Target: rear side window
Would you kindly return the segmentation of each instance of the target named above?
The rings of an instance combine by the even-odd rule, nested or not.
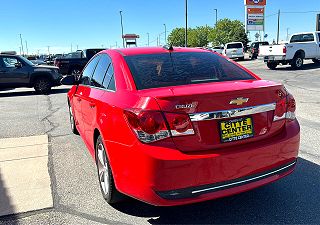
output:
[[[220,56],[209,52],[178,52],[176,53],[150,54],[142,55],[126,56],[125,59],[130,69],[137,88],[138,89],[146,89],[151,88],[202,83],[238,80],[254,80],[255,78],[237,66]]]
[[[243,45],[240,43],[232,43],[234,44],[229,44],[227,45],[227,49],[238,48],[243,48]]]
[[[290,43],[301,42],[309,42],[314,41],[314,35],[312,34],[300,34],[298,35],[293,35],[291,38]]]
[[[91,60],[87,65],[83,71],[82,74],[81,80],[81,84],[87,85],[91,85],[90,84],[91,77],[95,69],[100,58],[100,56],[97,56]]]
[[[102,54],[101,53],[100,58],[98,65],[97,65],[91,80],[91,85],[97,87],[101,88],[105,88],[107,87],[103,86],[103,80],[110,64],[111,62],[111,61],[108,55],[104,54]]]

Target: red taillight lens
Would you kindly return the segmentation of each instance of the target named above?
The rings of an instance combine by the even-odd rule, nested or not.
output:
[[[276,103],[276,107],[274,117],[274,121],[283,120],[281,119],[293,120],[296,118],[295,115],[296,105],[294,97],[290,94],[289,94]]]
[[[191,121],[188,115],[186,114],[167,113],[165,113],[165,116],[168,122],[172,136],[176,136],[189,135],[194,134],[194,132]]]
[[[285,45],[283,48],[283,53],[286,54],[287,53],[287,49]]]
[[[149,143],[170,137],[170,132],[172,136],[177,136],[188,135],[195,134],[189,116],[185,114],[165,113],[163,116],[163,113],[159,111],[145,110],[134,109],[124,110],[124,114],[131,128],[136,134],[139,140],[145,143]],[[168,128],[167,124],[170,126]],[[165,120],[166,117],[167,122]]]

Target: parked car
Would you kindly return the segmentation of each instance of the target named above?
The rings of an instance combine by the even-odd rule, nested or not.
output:
[[[215,46],[211,48],[210,49],[210,50],[216,52],[220,54],[223,54],[224,48],[224,46]]]
[[[225,49],[224,47],[223,55],[231,59],[235,59],[236,58],[240,60],[244,60],[244,48],[242,43],[240,42],[231,42],[233,43],[229,43],[225,44]]]
[[[265,41],[266,42],[253,42],[250,46],[248,53],[249,53],[249,58],[252,59],[257,59],[259,52],[259,50],[260,46],[269,45],[269,43]]]
[[[59,67],[62,74],[72,74],[78,76],[84,67],[91,58],[97,53],[105,49],[96,48],[98,49],[88,49],[82,50],[67,54],[65,57],[61,58],[56,58],[54,62],[55,66]]]
[[[32,87],[39,93],[48,93],[52,87],[60,85],[60,81],[62,77],[57,67],[40,65],[35,65],[24,57],[18,55],[0,54],[0,88],[2,89],[24,87]]]
[[[281,83],[263,80],[248,70],[216,53],[200,49],[188,48],[157,47],[153,48],[141,48],[113,49],[102,51],[91,59],[81,74],[81,78],[77,81],[74,76],[66,76],[61,82],[66,85],[75,84],[68,93],[68,100],[71,128],[74,133],[79,132],[96,164],[102,194],[108,203],[115,203],[126,195],[154,205],[169,206],[186,204],[208,200],[243,192],[277,180],[293,172],[298,154],[300,129],[295,114],[295,100]]]
[[[280,64],[285,65],[290,64],[292,68],[297,69],[302,69],[305,59],[312,59],[314,63],[320,63],[320,32],[308,32],[306,33],[299,33],[292,35],[290,39],[290,43],[285,43],[277,45],[261,46],[260,51],[259,58],[263,59],[269,69],[274,69]]]

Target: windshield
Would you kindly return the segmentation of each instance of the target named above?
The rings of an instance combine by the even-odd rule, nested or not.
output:
[[[242,48],[243,47],[241,43],[231,43],[233,44],[228,44],[227,47],[227,49],[238,48]]]
[[[34,66],[35,64],[32,63],[32,62],[25,58],[21,56],[18,56],[20,60],[24,62],[26,64],[30,66]]]
[[[256,79],[254,77],[227,60],[215,54],[207,52],[180,52],[176,53],[148,54],[142,55],[126,56],[125,59],[128,64],[134,79],[137,89],[146,89],[151,88],[202,83],[219,82],[224,81]]]

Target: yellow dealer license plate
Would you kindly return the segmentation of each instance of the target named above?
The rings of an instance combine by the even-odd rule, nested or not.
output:
[[[254,133],[253,126],[253,122],[251,117],[244,117],[246,118],[232,119],[234,120],[225,121],[221,121],[220,124],[220,132],[221,142],[228,142],[240,140],[248,138],[253,137]]]

